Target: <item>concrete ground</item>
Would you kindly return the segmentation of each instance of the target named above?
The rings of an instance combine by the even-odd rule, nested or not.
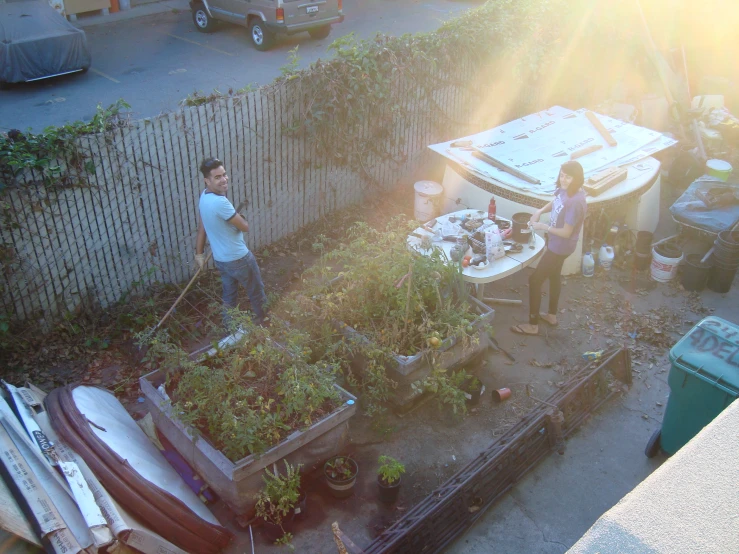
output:
[[[563,456],[552,455],[524,479],[450,548],[445,551],[449,554],[480,554],[494,551],[498,554],[531,553],[564,553],[585,534],[598,518],[654,471],[665,459],[663,454],[649,460],[643,453],[651,434],[660,427],[669,392],[667,378],[670,367],[669,348],[655,348],[634,367],[634,384],[629,392],[606,406],[567,441],[567,450]],[[680,290],[679,286],[650,283],[642,276],[636,287],[652,288],[636,297],[624,291],[623,298],[644,307],[665,307],[682,318],[683,334],[708,313],[738,323],[739,291],[736,284],[728,294],[719,294],[706,289],[696,297]],[[656,238],[670,236],[676,230],[666,209],[680,193],[663,181],[662,214]],[[558,348],[589,350],[604,348],[603,335],[594,334],[591,342],[569,338],[558,329],[556,341]],[[541,355],[540,359],[552,359],[541,339],[528,339],[527,344],[533,348],[530,355]],[[514,319],[500,310],[496,319],[503,330],[499,339],[516,340],[505,332],[505,323]],[[568,306],[567,297],[583,285],[583,279],[575,279],[560,305]],[[707,248],[704,243],[693,241],[687,247],[703,253]]]
[[[392,415],[380,423],[358,415],[351,421],[349,450],[361,466],[354,497],[344,500],[331,499],[321,478],[314,474],[305,480],[308,492],[308,517],[295,526],[293,544],[297,553],[326,554],[337,552],[330,529],[333,521],[361,548],[485,448],[536,404],[525,393],[527,384],[533,388],[532,395],[546,400],[582,361],[581,354],[624,343],[632,350],[634,384],[623,394],[614,398],[568,439],[565,455],[551,454],[446,551],[451,554],[514,553],[564,553],[607,511],[660,465],[665,458],[646,459],[643,451],[652,433],[659,428],[668,397],[669,348],[699,320],[710,314],[734,321],[739,299],[737,288],[724,295],[705,290],[699,294],[685,292],[677,283],[659,284],[649,280],[648,271],[636,273],[627,268],[615,269],[591,279],[576,276],[565,279],[557,328],[542,328],[542,337],[519,337],[508,330],[511,325],[527,320],[527,277],[531,270],[495,284],[490,296],[525,299],[522,307],[497,306],[494,326],[497,340],[517,359],[514,364],[498,353],[489,352],[477,371],[487,390],[479,406],[464,418],[456,417],[432,401],[402,418]],[[406,463],[407,469],[398,503],[390,508],[378,503],[375,479],[376,458],[386,453]],[[233,528],[238,538],[228,552],[251,552],[250,533]],[[493,404],[489,391],[504,386],[511,388],[514,396],[504,404]],[[255,552],[279,552],[254,527]],[[663,209],[671,203],[678,191],[664,185]],[[656,236],[668,236],[674,229],[665,216]],[[217,516],[230,525],[228,512],[215,508]],[[700,250],[708,247],[694,241],[686,248]]]
[[[14,85],[0,92],[0,132],[13,129],[41,131],[46,126],[92,119],[98,103],[106,107],[122,98],[131,105],[134,118],[150,117],[176,109],[181,100],[196,91],[209,94],[216,90],[224,92],[255,84],[265,85],[281,74],[281,67],[287,64],[290,51],[298,46],[299,67],[303,68],[320,58],[331,57],[327,49],[333,40],[353,32],[360,39],[372,38],[378,32],[394,35],[431,31],[439,27],[440,22],[479,4],[476,0],[453,2],[446,0],[344,0],[345,21],[334,26],[330,36],[323,40],[312,40],[307,33],[280,38],[270,51],[260,53],[250,44],[246,28],[221,22],[213,33],[203,34],[195,30],[187,0],[163,0],[105,16],[81,16],[76,23],[85,30],[92,55],[92,66],[88,72]]]

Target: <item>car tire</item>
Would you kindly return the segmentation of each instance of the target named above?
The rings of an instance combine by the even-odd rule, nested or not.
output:
[[[273,34],[267,28],[262,20],[254,18],[249,25],[249,35],[252,43],[258,51],[267,51],[273,45]]]
[[[201,3],[195,5],[192,14],[193,22],[197,30],[204,33],[209,33],[213,31],[215,26],[215,22],[208,12],[203,4]]]
[[[318,40],[324,39],[328,37],[331,31],[331,25],[327,25],[315,28],[308,31],[311,37],[312,38]]]

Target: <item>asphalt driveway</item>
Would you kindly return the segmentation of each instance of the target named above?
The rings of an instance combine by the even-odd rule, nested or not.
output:
[[[267,52],[259,52],[251,45],[245,28],[223,23],[211,34],[199,33],[194,27],[186,0],[168,0],[157,5],[159,13],[87,27],[83,18],[78,22],[85,27],[93,58],[93,65],[88,73],[71,75],[13,86],[0,92],[0,132],[14,128],[40,130],[47,126],[92,118],[98,103],[107,106],[122,98],[131,104],[135,117],[148,117],[176,109],[178,102],[195,91],[209,93],[215,90],[238,89],[249,84],[265,84],[280,75],[280,68],[288,62],[289,51],[298,46],[301,68],[328,54],[326,49],[334,39],[352,32],[361,38],[369,38],[380,32],[396,35],[434,30],[444,20],[479,4],[475,1],[421,0],[344,0],[345,22],[335,25],[328,39],[314,40],[306,33],[280,38],[274,48]]]

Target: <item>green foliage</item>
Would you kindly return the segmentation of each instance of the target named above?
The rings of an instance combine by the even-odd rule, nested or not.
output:
[[[448,371],[439,367],[435,367],[429,375],[424,379],[411,385],[413,389],[419,392],[429,392],[434,393],[439,404],[449,406],[452,410],[454,414],[464,414],[467,412],[465,392],[464,388],[465,384],[465,373],[462,371],[453,373],[450,375]]]
[[[265,451],[282,440],[294,430],[308,427],[341,404],[340,394],[334,386],[336,367],[327,362],[308,363],[307,335],[290,328],[274,317],[271,330],[255,326],[245,319],[239,323],[246,331],[245,337],[233,347],[199,363],[190,360],[187,354],[164,335],[157,335],[151,341],[147,357],[167,373],[167,389],[173,400],[174,410],[183,423],[206,435],[213,445],[233,461]]]
[[[94,171],[89,154],[82,149],[77,140],[81,136],[104,132],[127,124],[125,110],[130,109],[130,105],[121,99],[105,109],[99,104],[91,122],[76,122],[57,127],[47,127],[43,132],[36,134],[31,132],[0,134],[0,194],[10,186],[17,185],[17,179],[31,169],[34,173],[34,179],[43,183],[47,188],[56,189],[74,186],[88,186],[86,175]]]
[[[290,80],[296,76],[298,69],[300,58],[298,54],[299,45],[296,45],[295,48],[288,51],[288,63],[280,67],[280,71],[283,78]]]
[[[381,415],[397,384],[388,376],[386,368],[396,363],[394,356],[423,354],[432,365],[436,365],[443,349],[437,350],[445,340],[454,337],[463,348],[471,347],[477,339],[476,315],[471,308],[459,264],[449,264],[442,251],[438,250],[425,257],[406,248],[406,235],[416,225],[401,216],[392,220],[384,230],[376,230],[361,222],[348,230],[345,243],[330,251],[325,250],[326,237],[318,236],[312,249],[321,254],[319,261],[304,274],[304,289],[283,302],[284,316],[311,333],[313,357],[341,368],[349,384],[360,389],[365,414],[371,417]],[[420,386],[432,386],[454,400],[454,386],[440,375],[438,379]],[[458,391],[462,406],[464,412],[464,392]],[[460,409],[457,403],[449,401],[455,410]],[[361,367],[351,362],[362,359]]]
[[[378,474],[386,485],[392,485],[401,478],[401,474],[405,473],[405,466],[397,460],[387,455],[381,455],[378,459],[379,466],[378,469]]]
[[[336,456],[327,462],[324,467],[326,474],[334,480],[348,480],[356,474],[354,464],[350,463],[351,457],[347,456]]]
[[[275,544],[289,545],[292,538],[291,533],[286,533],[282,525],[285,518],[297,504],[300,493],[300,465],[296,468],[287,462],[287,460],[283,460],[285,465],[285,471],[284,476],[276,471],[271,472],[267,468],[263,477],[265,485],[255,496],[256,502],[255,510],[256,516],[263,519],[267,522],[280,526],[284,535],[277,540]]]

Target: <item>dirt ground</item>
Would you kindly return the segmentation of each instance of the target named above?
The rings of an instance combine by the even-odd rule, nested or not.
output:
[[[582,353],[624,344],[632,350],[634,379],[644,381],[655,372],[661,372],[667,349],[694,324],[713,310],[704,308],[701,295],[720,296],[713,292],[687,293],[677,283],[659,284],[650,280],[647,272],[636,272],[629,267],[616,267],[610,272],[599,271],[593,279],[576,276],[564,278],[559,315],[558,328],[541,327],[542,337],[523,337],[510,333],[509,326],[527,320],[528,292],[527,279],[531,269],[488,286],[487,296],[522,299],[523,306],[495,306],[494,330],[497,340],[517,361],[511,362],[503,354],[488,350],[481,361],[469,369],[476,372],[487,389],[479,405],[463,417],[455,416],[432,399],[402,417],[391,413],[383,421],[374,421],[359,413],[351,420],[349,449],[361,467],[354,496],[340,501],[329,496],[322,477],[314,474],[304,478],[308,494],[307,517],[295,526],[293,543],[296,553],[336,553],[330,523],[337,521],[344,532],[362,547],[478,454],[536,404],[526,393],[545,400],[583,363]],[[138,377],[151,370],[135,344],[134,331],[126,331],[102,350],[77,342],[55,358],[53,354],[65,344],[62,337],[47,339],[44,352],[20,360],[19,353],[11,353],[15,364],[5,378],[17,383],[29,378],[47,390],[71,381],[95,384],[113,389],[137,418],[140,413]],[[299,284],[301,272],[312,264],[317,255],[311,248],[315,235],[323,233],[336,242],[357,213],[350,210],[257,253],[269,294],[278,296]],[[192,333],[192,329],[207,328],[207,320],[216,320],[211,305],[219,296],[217,277],[212,273],[203,279],[189,306],[185,306],[170,325],[186,327],[182,335],[191,347],[208,340],[208,332]],[[382,454],[393,456],[407,465],[398,503],[388,507],[378,502],[376,480],[377,457]],[[403,191],[363,211],[362,218],[377,226],[402,209],[412,214],[412,195]],[[237,527],[229,511],[216,503],[212,510],[237,536],[228,553],[252,552],[250,532]],[[160,315],[179,293],[177,287],[168,287],[157,296],[155,312]],[[264,539],[258,526],[252,527],[255,552],[279,551]],[[503,387],[512,389],[512,397],[501,405],[493,402],[490,391]],[[676,192],[664,186],[663,205],[669,205]],[[702,252],[707,246],[692,240],[685,248]],[[105,339],[106,324],[97,322],[95,335]],[[669,235],[669,226],[662,226],[661,235]]]
[[[464,417],[456,417],[432,399],[403,417],[391,414],[382,422],[380,432],[370,419],[359,414],[351,420],[349,450],[359,463],[360,471],[354,496],[341,501],[330,497],[321,475],[308,475],[308,517],[295,525],[293,543],[296,552],[326,554],[336,552],[330,525],[336,520],[343,531],[361,547],[369,542],[489,445],[537,403],[530,396],[545,399],[567,380],[569,375],[584,364],[582,353],[622,345],[628,346],[632,354],[634,380],[642,387],[650,388],[650,378],[666,378],[666,355],[670,347],[697,322],[715,310],[704,306],[703,295],[709,296],[715,306],[716,297],[726,297],[713,292],[691,293],[684,291],[678,282],[660,284],[650,280],[648,271],[637,272],[630,267],[615,267],[610,273],[599,269],[594,279],[572,276],[563,280],[558,328],[541,327],[542,337],[522,337],[509,332],[510,326],[527,320],[528,292],[527,280],[531,270],[488,286],[486,296],[523,299],[523,306],[497,306],[494,325],[496,340],[517,360],[513,363],[501,353],[488,350],[480,364],[468,369],[477,373],[486,388],[480,404]],[[376,481],[377,456],[386,453],[404,462],[407,468],[398,503],[388,507],[378,501]],[[238,538],[228,552],[251,552],[250,535],[232,526]],[[256,552],[277,552],[278,548],[265,541],[258,527],[253,529]],[[501,387],[511,388],[513,397],[501,404],[492,401],[491,391]],[[688,251],[706,251],[706,243],[690,239],[682,245]],[[670,205],[678,191],[665,186],[663,205]],[[670,223],[660,229],[661,236],[672,235]],[[658,412],[642,417],[659,418]]]

